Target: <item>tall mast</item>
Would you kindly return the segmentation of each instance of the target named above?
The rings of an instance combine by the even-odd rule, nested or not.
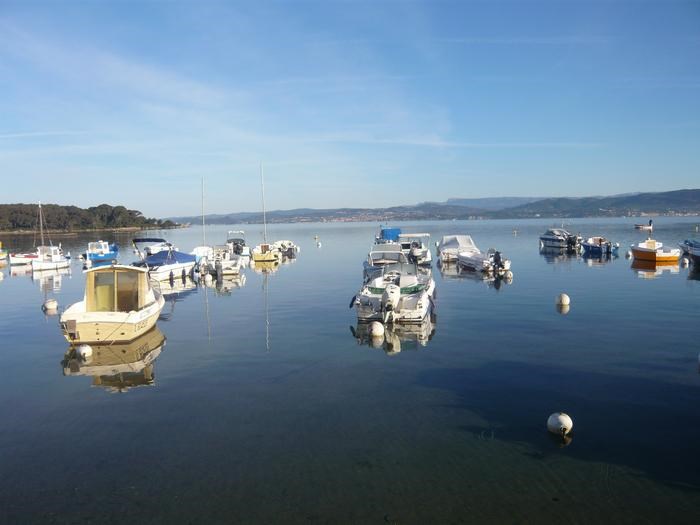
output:
[[[203,245],[206,246],[206,233],[205,226],[204,203],[204,177],[202,177],[201,182],[201,196],[202,218],[202,225],[203,241]]]
[[[263,169],[263,165],[261,162],[260,169],[261,178],[262,200],[263,221],[264,229],[264,242],[267,243],[266,219],[265,202],[264,178]]]
[[[40,234],[41,246],[45,245],[44,241],[43,224],[43,220],[41,203],[39,201],[39,214]]]

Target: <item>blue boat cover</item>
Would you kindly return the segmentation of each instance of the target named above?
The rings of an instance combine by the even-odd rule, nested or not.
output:
[[[142,261],[134,265],[141,266],[156,267],[170,264],[195,262],[196,258],[195,255],[173,250],[164,250],[147,257]]]
[[[401,228],[380,228],[380,236],[379,238],[384,240],[397,242],[400,234],[401,234]]]

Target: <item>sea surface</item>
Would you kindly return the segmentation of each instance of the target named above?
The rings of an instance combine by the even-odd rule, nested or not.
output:
[[[362,283],[362,265],[379,225],[367,223],[268,225],[269,238],[294,240],[302,249],[296,260],[264,274],[245,269],[245,278],[209,287],[176,282],[157,325],[162,335],[126,350],[100,349],[108,364],[101,371],[64,358],[68,349],[55,316],[45,315],[40,307],[47,296],[58,299],[61,310],[83,297],[84,279],[77,256],[96,234],[53,238],[75,257],[69,274],[38,276],[4,267],[0,284],[0,333],[3,355],[0,377],[0,523],[163,523],[700,523],[700,269],[672,267],[662,271],[637,271],[624,256],[630,244],[646,237],[633,229],[633,219],[568,220],[564,226],[585,236],[600,234],[621,243],[620,258],[604,261],[539,253],[537,237],[553,224],[551,220],[393,223],[405,232],[429,232],[432,244],[444,234],[470,234],[481,249],[496,248],[512,261],[513,281],[488,282],[448,267],[444,274],[434,265],[437,295],[434,323],[421,333],[387,333],[391,345],[368,342],[348,305]],[[654,237],[672,247],[685,238],[697,238],[698,219],[657,218]],[[185,252],[203,243],[201,226],[146,234],[165,237]],[[566,444],[546,431],[547,417],[561,410],[573,417],[574,431]],[[104,233],[103,238],[121,244],[123,262],[133,260],[128,235]],[[11,251],[31,249],[32,236],[0,238]],[[206,243],[224,243],[229,225],[206,227]],[[250,246],[261,241],[261,225],[245,225]],[[564,291],[572,298],[569,312],[561,313],[554,298]]]

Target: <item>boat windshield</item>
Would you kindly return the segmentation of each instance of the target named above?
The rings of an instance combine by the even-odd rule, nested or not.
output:
[[[146,279],[144,273],[125,270],[108,270],[104,271],[88,273],[88,277],[86,293],[86,312],[108,312],[112,311],[127,312],[139,310],[143,305],[146,289]]]

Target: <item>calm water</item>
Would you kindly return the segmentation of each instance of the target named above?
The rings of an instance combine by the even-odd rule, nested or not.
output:
[[[168,340],[148,370],[111,378],[64,374],[63,357],[68,347],[53,317],[45,317],[40,308],[45,296],[55,296],[63,308],[83,297],[84,279],[76,260],[69,275],[43,280],[0,270],[0,328],[4,350],[0,378],[0,523],[455,523],[459,522],[526,523],[658,522],[697,523],[700,504],[700,417],[699,332],[700,276],[687,268],[640,275],[624,257],[599,265],[581,258],[542,257],[536,239],[552,221],[486,221],[396,224],[406,230],[428,231],[434,240],[451,233],[470,233],[481,248],[497,247],[513,261],[514,281],[500,286],[433,270],[437,284],[437,320],[425,347],[406,335],[390,352],[358,342],[353,333],[357,317],[347,306],[361,283],[361,266],[377,228],[376,224],[272,225],[271,237],[293,239],[303,248],[297,260],[266,276],[247,270],[245,282],[226,290],[196,288],[169,295],[158,327]],[[632,220],[575,220],[566,226],[587,236],[600,233],[626,246],[644,236],[632,229]],[[562,409],[574,417],[574,438],[565,448],[544,431],[547,415]],[[656,238],[669,245],[694,235],[696,220],[657,219]],[[187,252],[201,242],[201,229],[159,232]],[[93,236],[63,237],[63,247],[76,255]],[[572,296],[569,314],[558,314],[553,301],[560,291]],[[2,238],[10,250],[30,248],[31,238]],[[209,227],[208,242],[224,242],[228,227]],[[247,226],[250,245],[260,240],[260,227]],[[125,260],[131,259],[125,236],[118,236]],[[118,387],[141,382],[149,386]]]

